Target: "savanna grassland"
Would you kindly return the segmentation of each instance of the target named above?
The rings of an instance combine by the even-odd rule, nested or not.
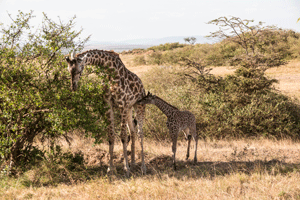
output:
[[[70,91],[70,74],[66,71],[65,50],[81,51],[89,38],[79,39],[81,31],[73,31],[75,17],[68,21],[56,23],[44,14],[43,26],[35,30],[29,23],[33,16],[32,12],[25,14],[20,11],[11,25],[5,26],[1,25],[0,64],[0,199],[300,199],[300,143],[299,139],[300,127],[300,34],[290,30],[284,30],[273,27],[264,27],[262,23],[251,26],[252,20],[244,20],[234,17],[222,17],[208,22],[221,28],[210,36],[223,39],[213,44],[194,44],[192,39],[188,37],[189,44],[172,43],[120,53],[120,57],[128,69],[137,74],[141,79],[146,90],[149,91],[182,110],[189,110],[195,115],[199,137],[197,163],[192,162],[194,146],[192,140],[191,158],[185,161],[187,142],[181,134],[179,138],[176,157],[177,171],[173,170],[171,145],[166,124],[166,116],[153,105],[147,105],[143,131],[145,135],[144,148],[147,174],[141,174],[140,147],[136,141],[137,166],[131,170],[130,178],[126,177],[123,167],[122,143],[118,137],[114,149],[115,174],[108,176],[107,172],[109,156],[108,151],[109,147],[106,136],[105,103],[103,99],[103,81],[107,81],[103,75],[102,67],[86,66],[80,81],[80,88],[75,92]],[[118,125],[119,116],[116,111],[115,118]],[[120,127],[116,126],[116,135],[120,133]],[[234,30],[228,32],[228,24]],[[129,163],[131,151],[128,147]]]
[[[75,173],[87,173],[90,180],[83,180],[75,174],[66,174],[61,172],[60,176],[68,176],[70,180],[65,183],[53,184],[55,177],[50,181],[51,174],[39,174],[44,169],[35,169],[28,172],[19,179],[3,180],[1,184],[7,184],[1,186],[4,199],[130,199],[197,199],[201,198],[209,199],[299,199],[299,160],[300,144],[289,140],[281,141],[259,140],[207,141],[201,141],[199,145],[199,161],[196,165],[189,161],[185,161],[185,142],[180,142],[178,150],[178,170],[173,172],[170,147],[169,143],[156,143],[152,141],[146,141],[146,147],[147,175],[142,176],[137,168],[131,178],[127,179],[122,174],[121,143],[116,148],[116,159],[118,174],[110,179],[105,175],[107,164],[106,159],[100,157],[107,156],[108,145],[103,144],[93,147],[90,141],[76,136],[72,146],[72,151],[82,151],[87,162],[85,172],[79,170]],[[26,181],[40,182],[49,181],[48,185],[26,185]],[[37,180],[41,177],[49,180]]]
[[[8,177],[1,180],[1,187],[2,199],[202,199],[300,199],[300,188],[299,184],[300,176],[300,142],[289,139],[280,140],[260,138],[250,139],[228,139],[224,140],[200,139],[198,149],[198,163],[194,164],[191,160],[185,161],[187,143],[184,139],[179,141],[177,153],[178,168],[175,172],[172,167],[172,161],[171,144],[166,140],[162,141],[147,139],[145,143],[145,148],[147,168],[147,175],[141,175],[139,168],[140,162],[139,153],[140,147],[137,148],[138,155],[137,168],[133,170],[131,178],[125,178],[123,168],[122,145],[119,140],[115,148],[115,162],[117,166],[117,176],[107,177],[106,172],[108,165],[108,146],[107,142],[97,145],[93,144],[93,139],[84,137],[79,130],[71,134],[71,146],[63,139],[59,144],[63,147],[62,151],[80,155],[84,160],[72,169],[68,168],[66,163],[44,163],[38,167],[34,168],[17,178]],[[299,61],[295,60],[283,66],[266,71],[268,75],[279,79],[279,83],[275,85],[279,90],[297,99],[300,94],[297,86],[300,81],[293,78],[286,78],[300,76],[300,68]],[[137,66],[128,68],[143,78],[144,84],[153,71],[159,70],[159,66]],[[211,72],[217,74],[230,74],[234,70],[230,67],[217,67]],[[121,56],[125,63],[130,63],[130,56]],[[163,134],[168,135],[167,130]],[[193,156],[193,146],[191,157]]]

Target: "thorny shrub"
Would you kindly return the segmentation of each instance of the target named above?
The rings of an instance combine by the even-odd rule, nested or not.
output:
[[[79,36],[82,30],[78,31],[73,31],[75,18],[70,19],[67,23],[61,21],[58,23],[50,19],[44,13],[44,17],[41,27],[36,29],[30,25],[30,20],[34,17],[32,12],[25,14],[21,12],[14,18],[11,17],[12,23],[6,26],[1,25],[0,52],[0,161],[1,170],[7,171],[11,171],[14,167],[23,166],[32,160],[34,151],[38,147],[34,147],[33,142],[39,135],[42,140],[46,138],[50,140],[57,137],[65,136],[68,131],[72,129],[83,128],[87,133],[89,132],[100,141],[105,125],[105,121],[101,117],[104,111],[104,105],[102,97],[102,84],[100,84],[100,79],[94,79],[87,76],[83,77],[82,85],[76,93],[71,91],[69,87],[68,75],[63,53],[72,49],[81,49],[88,38],[81,40]]]

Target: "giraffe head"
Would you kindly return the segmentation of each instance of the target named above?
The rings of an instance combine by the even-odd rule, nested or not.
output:
[[[68,71],[70,72],[71,76],[71,88],[74,92],[78,87],[78,83],[84,68],[84,58],[86,57],[80,58],[82,57],[76,57],[73,51],[70,58],[68,56],[66,57],[65,58],[68,64]]]
[[[156,96],[151,94],[148,90],[148,94],[141,99],[142,100],[137,101],[137,104],[143,105],[146,104],[155,104],[155,100]]]

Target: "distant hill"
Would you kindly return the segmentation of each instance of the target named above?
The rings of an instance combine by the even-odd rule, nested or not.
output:
[[[117,52],[121,52],[126,50],[130,50],[139,48],[144,49],[154,46],[167,43],[175,43],[173,42],[185,43],[183,38],[190,37],[192,36],[171,36],[173,37],[155,38],[136,39],[130,40],[126,40],[118,42],[107,42],[91,41],[86,45],[85,49],[96,49],[113,50]],[[197,38],[196,43],[213,43],[213,41],[208,39],[203,36],[193,36],[193,37]]]
[[[111,50],[116,51],[114,52],[119,52],[131,50],[136,49],[146,49],[154,45],[141,45],[119,44],[100,44],[91,43],[87,45],[86,45],[84,49],[84,50],[93,49]]]
[[[156,45],[168,43],[175,43],[173,42],[185,43],[184,38],[188,37],[190,36],[172,36],[170,37],[165,37],[161,38],[151,39],[150,38],[144,39],[128,40],[122,41],[122,43],[131,44],[149,45]],[[196,42],[197,43],[212,43],[212,41],[208,39],[203,36],[192,36],[195,37],[197,39]]]

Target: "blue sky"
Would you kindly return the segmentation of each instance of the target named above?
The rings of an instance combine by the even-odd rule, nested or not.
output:
[[[26,12],[33,10],[36,17],[34,21],[35,25],[42,22],[42,12],[44,12],[52,19],[57,20],[59,15],[63,21],[66,21],[76,14],[77,29],[84,28],[83,36],[92,35],[91,41],[118,41],[148,38],[159,38],[173,36],[180,36],[207,35],[211,32],[217,30],[216,26],[207,24],[207,22],[222,16],[232,16],[239,17],[243,19],[252,19],[257,22],[262,21],[269,25],[276,25],[281,28],[292,29],[300,33],[300,21],[298,24],[296,19],[300,18],[300,0],[153,0],[149,1],[133,0],[113,0],[109,1],[97,0],[75,0],[71,1],[55,0],[0,0],[0,22],[8,25],[9,19],[7,13],[14,15],[20,10]]]

